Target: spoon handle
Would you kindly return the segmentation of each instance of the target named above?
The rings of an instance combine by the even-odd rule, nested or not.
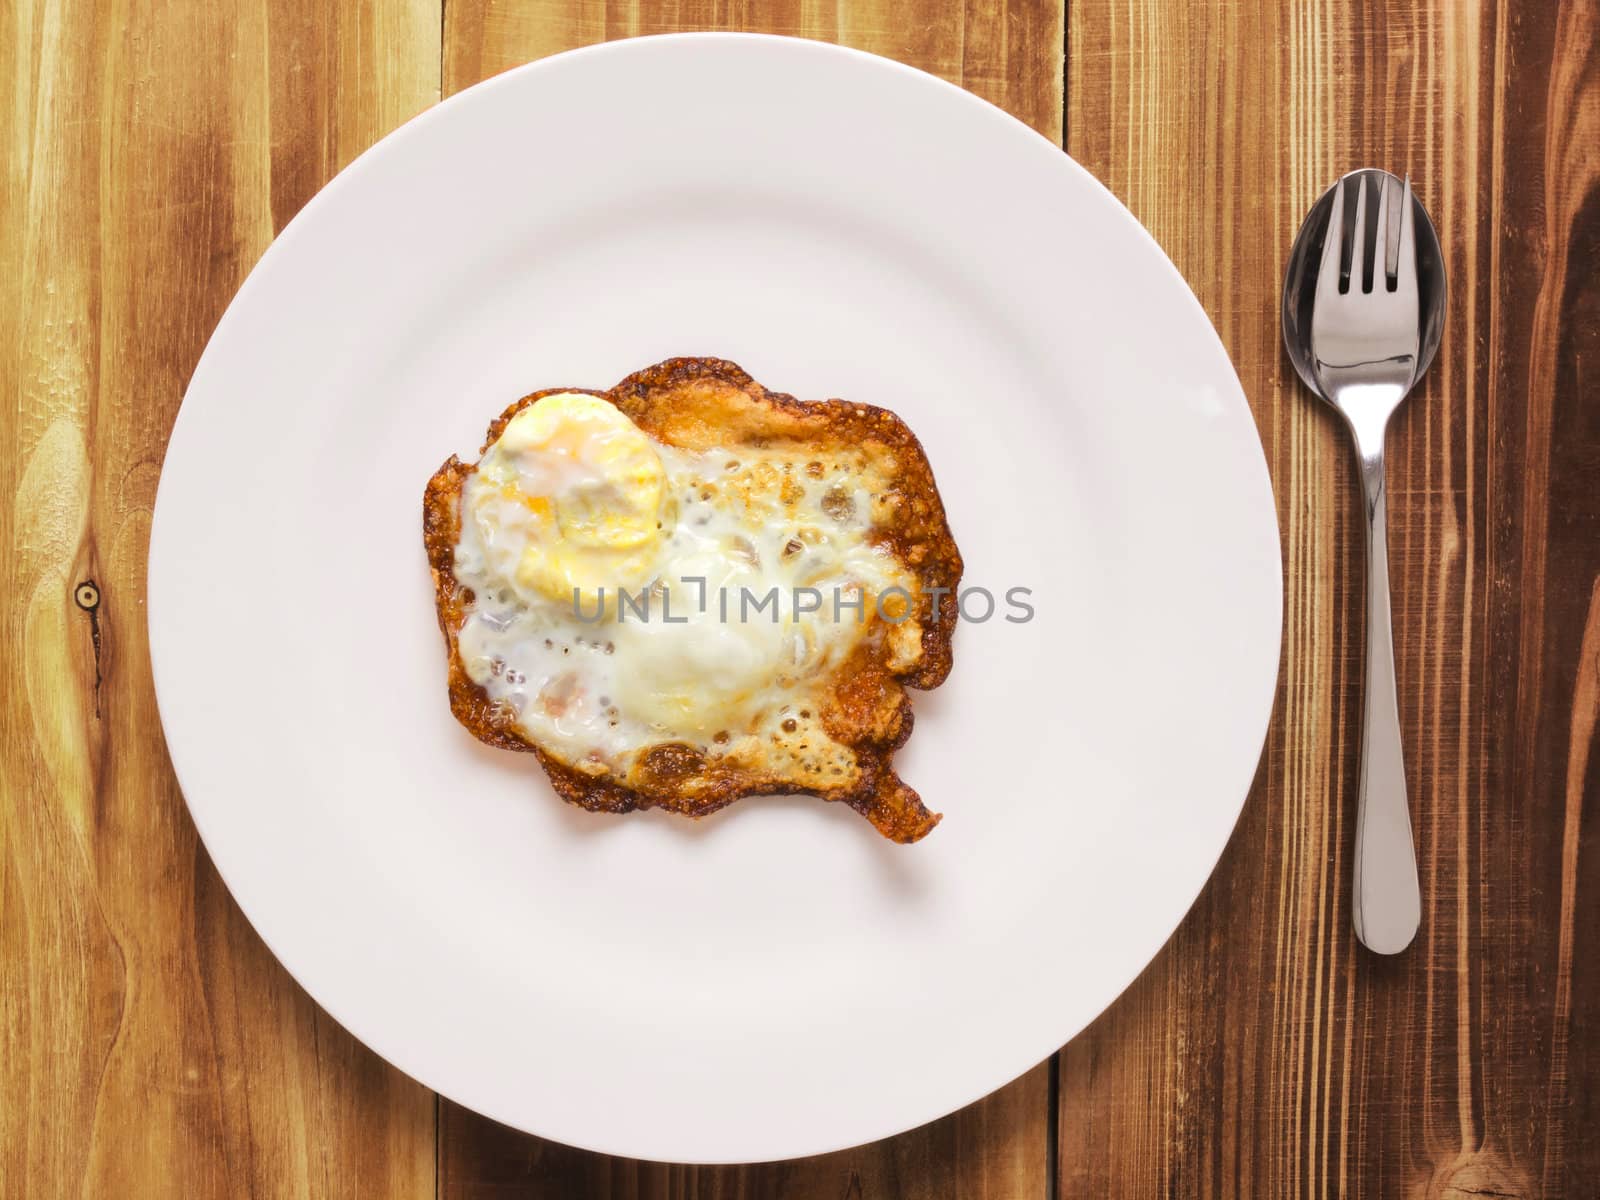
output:
[[[1366,663],[1352,905],[1353,924],[1358,939],[1374,952],[1393,955],[1410,944],[1420,924],[1420,890],[1407,801],[1394,664],[1388,571],[1383,440],[1380,433],[1375,450],[1361,447],[1362,474],[1367,522],[1367,596]]]

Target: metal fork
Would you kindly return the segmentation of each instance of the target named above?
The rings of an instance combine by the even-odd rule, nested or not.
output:
[[[1406,793],[1393,652],[1386,535],[1384,440],[1388,422],[1418,378],[1420,345],[1416,245],[1410,181],[1380,180],[1376,220],[1369,223],[1367,178],[1350,176],[1357,191],[1353,227],[1345,230],[1345,180],[1338,184],[1325,237],[1310,326],[1313,369],[1323,397],[1341,413],[1351,431],[1359,457],[1367,520],[1367,602],[1366,677],[1361,746],[1352,908],[1354,930],[1363,944],[1380,953],[1396,953],[1410,944],[1420,923],[1420,892]],[[1349,273],[1340,268],[1348,244]]]

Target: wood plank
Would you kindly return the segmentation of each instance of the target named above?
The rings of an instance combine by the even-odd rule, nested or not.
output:
[[[1600,1028],[1600,848],[1592,837],[1600,774],[1593,748],[1600,673],[1600,435],[1589,376],[1600,352],[1600,14],[1594,1],[1385,4],[1343,0],[1288,6],[1273,0],[1072,0],[1068,36],[1068,148],[1131,206],[1173,256],[1222,332],[1256,412],[1275,482],[1287,567],[1284,663],[1276,718],[1256,787],[1220,868],[1178,935],[1127,995],[1061,1055],[1060,1196],[1592,1196],[1600,1167],[1600,1042],[1579,1030]],[[1403,728],[1424,892],[1423,932],[1409,954],[1383,961],[1352,943],[1348,899],[1360,689],[1362,534],[1349,448],[1333,417],[1299,387],[1279,348],[1276,298],[1293,232],[1320,188],[1357,164],[1410,172],[1445,237],[1452,306],[1441,359],[1390,431],[1390,549]]]
[[[447,95],[510,68],[556,52],[618,38],[676,32],[729,30],[781,34],[833,42],[891,57],[958,83],[1012,113],[1054,141],[1061,142],[1063,5],[1057,0],[985,0],[964,5],[938,0],[828,0],[776,0],[772,3],[735,0],[631,0],[616,5],[585,0],[448,0],[445,6],[444,90]]]
[[[0,8],[10,101],[0,108],[7,171],[0,200],[0,350],[5,397],[0,407],[0,544],[6,547],[0,596],[0,962],[0,1193],[9,1196],[140,1196],[432,1195],[434,1098],[362,1049],[309,1001],[250,930],[200,849],[166,756],[152,691],[143,605],[146,546],[159,466],[184,385],[223,308],[279,226],[358,150],[438,97],[440,16],[437,0],[339,5],[16,2]]]
[[[889,1197],[925,1197],[936,1200],[978,1196],[1006,1200],[1046,1196],[1048,1187],[1049,1066],[1041,1065],[1028,1075],[962,1111],[911,1132],[864,1147],[809,1159],[734,1167],[668,1165],[592,1154],[514,1131],[446,1101],[441,1102],[439,1147],[441,1200],[573,1200],[625,1196],[642,1200],[756,1200],[882,1200]]]
[[[958,5],[932,0],[893,4],[886,0],[855,0],[841,4],[786,0],[770,5],[664,0],[613,5],[561,0],[514,4],[491,0],[448,0],[445,13],[444,83],[447,94],[533,58],[611,38],[697,29],[737,29],[789,34],[839,42],[897,58],[961,84],[1014,113],[1054,140],[1060,140],[1062,104],[1062,7],[1047,0],[1014,0]],[[649,1197],[871,1197],[1044,1196],[1048,1187],[1049,1067],[1043,1066],[964,1112],[875,1146],[797,1162],[742,1168],[698,1168],[646,1163],[591,1155],[518,1133],[442,1101],[439,1151],[441,1195],[450,1198],[628,1196]]]
[[[1530,6],[1433,0],[1402,10],[1344,0],[1288,9],[1265,0],[1073,0],[1070,147],[1153,227],[1218,323],[1257,410],[1278,492],[1288,569],[1285,660],[1277,724],[1240,830],[1189,922],[1127,997],[1062,1055],[1061,1195],[1586,1195],[1600,1167],[1600,1055],[1595,957],[1600,868],[1592,836],[1600,707],[1600,431],[1584,396],[1600,328],[1600,92],[1594,0]],[[9,401],[0,407],[5,700],[0,717],[0,1195],[143,1193],[177,1179],[194,1194],[420,1194],[433,1187],[432,1098],[360,1049],[302,995],[248,929],[195,843],[157,733],[141,615],[144,546],[159,459],[183,383],[225,302],[273,233],[341,163],[436,95],[438,6],[167,8],[11,5],[0,14],[14,102],[0,110],[8,147],[0,213],[0,346]],[[1287,241],[1318,187],[1358,159],[1411,170],[1447,235],[1454,305],[1444,356],[1391,435],[1392,566],[1413,805],[1424,862],[1425,935],[1408,957],[1381,963],[1351,944],[1347,888],[1359,672],[1359,531],[1347,447],[1282,363],[1272,314]],[[582,1155],[445,1108],[439,1182],[447,1195],[1040,1195],[1048,1076],[1043,1068],[967,1112],[882,1145],[823,1159],[730,1171],[663,1167]],[[1033,2],[968,10],[796,4],[761,11],[768,28],[846,41],[937,69],[1059,136],[1059,12]],[[449,6],[444,71],[452,89],[528,57],[611,35],[750,23],[744,6],[461,3]]]

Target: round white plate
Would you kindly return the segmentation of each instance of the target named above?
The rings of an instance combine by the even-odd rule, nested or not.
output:
[[[695,35],[622,42],[554,57],[483,83],[421,116],[364,154],[294,218],[241,288],[198,364],[170,441],[150,543],[149,617],[155,680],[172,760],[209,853],[257,931],[311,995],[372,1049],[433,1089],[503,1122],[586,1149],[657,1159],[736,1162],[817,1153],[893,1134],[974,1101],[1044,1059],[1103,1009],[1153,956],[1191,904],[1232,830],[1263,745],[1280,647],[1280,561],[1274,506],[1258,437],[1234,372],[1204,314],[1161,250],[1103,188],[1055,147],[991,105],[920,72],[861,53],[785,38]],[[972,584],[1002,596],[999,614],[957,630],[955,671],[939,691],[916,695],[916,730],[897,765],[945,821],[920,845],[891,845],[848,809],[805,798],[747,800],[699,823],[656,813],[601,817],[561,804],[531,757],[481,747],[452,720],[420,529],[423,483],[452,451],[474,458],[487,422],[521,393],[554,385],[602,387],[674,354],[724,356],[780,392],[866,401],[901,413],[928,450]],[[1004,592],[1029,587],[1035,619],[1007,623]]]

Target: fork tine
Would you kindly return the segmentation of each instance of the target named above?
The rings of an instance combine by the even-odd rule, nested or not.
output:
[[[1413,297],[1417,294],[1417,279],[1418,271],[1415,246],[1414,207],[1409,174],[1405,180],[1401,205],[1399,228],[1398,260],[1396,264],[1396,279],[1397,291]]]
[[[1358,190],[1351,241],[1350,293],[1368,291],[1369,275],[1366,266],[1366,248],[1368,244],[1367,211],[1367,182],[1364,176],[1357,179]]]
[[[1342,178],[1337,184],[1333,196],[1332,206],[1324,239],[1323,249],[1316,290],[1319,302],[1325,296],[1337,294],[1340,268],[1341,246],[1343,239],[1344,183]]]
[[[1379,197],[1376,221],[1373,266],[1373,291],[1387,291],[1387,280],[1394,270],[1398,251],[1391,249],[1390,226],[1393,210],[1391,200],[1393,180],[1385,174],[1379,181]]]

